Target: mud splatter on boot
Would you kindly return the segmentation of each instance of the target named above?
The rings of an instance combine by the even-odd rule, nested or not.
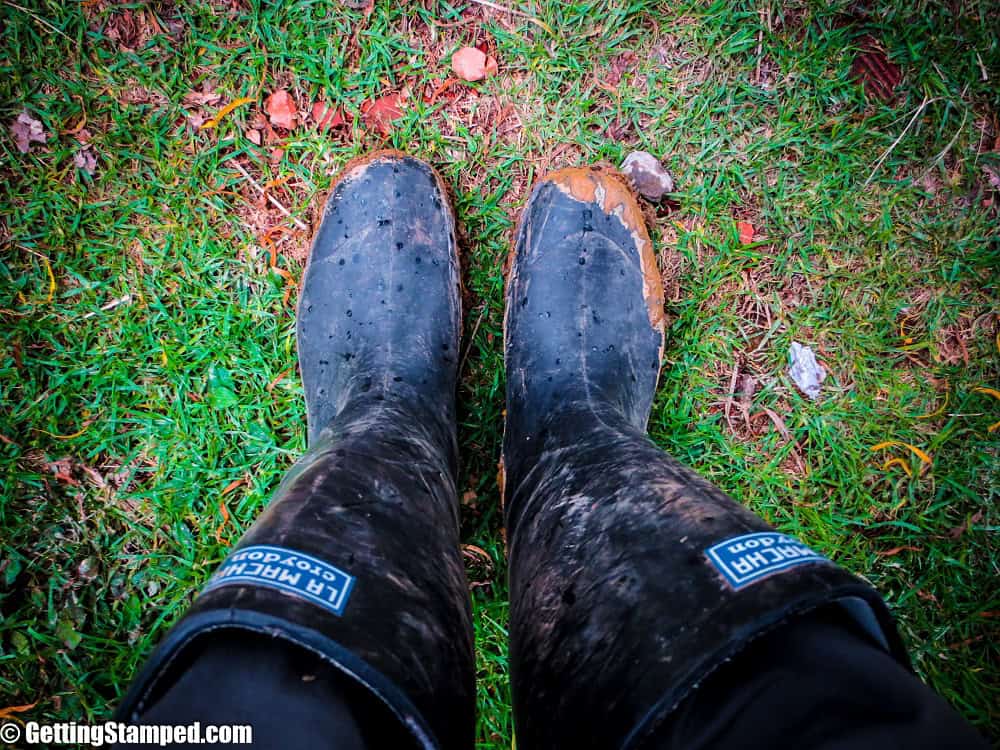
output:
[[[474,667],[470,605],[459,549],[454,396],[460,328],[459,271],[452,210],[438,176],[427,164],[393,152],[381,152],[349,165],[331,192],[304,276],[298,320],[298,346],[308,414],[309,452],[289,471],[268,506],[157,650],[118,711],[121,718],[135,721],[170,687],[189,647],[206,634],[235,629],[264,634],[308,650],[359,685],[394,716],[419,748],[453,750],[472,747],[475,723]]]
[[[835,602],[851,612],[888,651],[904,662],[906,658],[884,605],[875,590],[795,540],[772,530],[764,521],[658,449],[644,434],[660,366],[663,341],[662,288],[652,249],[637,203],[620,177],[610,171],[576,167],[551,174],[536,185],[523,213],[511,262],[506,293],[505,345],[507,414],[501,474],[509,544],[511,604],[510,651],[517,743],[524,750],[635,747],[705,677],[754,638],[800,613]]]

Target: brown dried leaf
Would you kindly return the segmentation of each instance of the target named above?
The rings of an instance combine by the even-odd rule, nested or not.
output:
[[[350,120],[344,116],[343,110],[339,107],[331,106],[322,101],[318,101],[313,104],[311,111],[312,117],[318,129],[324,131],[334,128],[344,126],[350,124]]]
[[[74,165],[81,170],[85,172],[89,175],[93,175],[96,170],[97,164],[96,156],[90,148],[83,148],[78,151],[74,157]]]
[[[984,512],[980,510],[968,518],[966,522],[950,529],[946,532],[945,537],[952,539],[958,539],[966,533],[973,525],[981,522],[985,516]]]
[[[402,116],[401,99],[398,93],[384,95],[374,100],[369,101],[362,105],[362,114],[366,125],[371,129],[377,130],[382,136],[388,136],[391,131],[391,123]]]
[[[118,43],[119,47],[127,51],[133,51],[143,46],[155,35],[156,31],[150,24],[143,10],[134,11],[127,7],[117,12],[113,12],[107,21],[107,25],[104,33],[110,39]]]
[[[10,126],[10,130],[15,140],[16,145],[21,154],[27,154],[31,149],[31,142],[45,143],[47,138],[41,122],[30,115],[27,110],[23,110]]]
[[[287,90],[279,89],[271,94],[265,102],[265,109],[273,126],[282,128],[286,130],[291,130],[295,128],[297,123],[297,107],[294,100]]]
[[[994,191],[1000,192],[1000,168],[989,164],[984,163],[981,168],[984,176],[986,178],[989,185]]]
[[[638,59],[636,53],[632,51],[627,51],[612,59],[610,68],[605,81],[612,86],[618,86],[625,73],[634,68]]]
[[[478,81],[496,73],[498,69],[496,60],[479,49],[472,47],[462,47],[453,54],[452,61],[452,70],[458,78],[467,81]]]
[[[79,486],[80,484],[73,476],[75,466],[72,458],[66,456],[55,461],[48,463],[47,467],[52,473],[58,482],[73,486]]]
[[[214,90],[214,84],[210,82],[203,82],[201,90],[190,90],[183,98],[183,102],[186,106],[193,107],[211,105],[215,105],[222,99],[222,95]]]

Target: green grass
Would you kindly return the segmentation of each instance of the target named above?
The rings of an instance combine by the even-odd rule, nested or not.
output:
[[[143,4],[115,6],[0,2],[0,122],[10,123],[24,107],[43,122],[50,140],[23,156],[3,128],[0,173],[0,336],[0,707],[38,702],[25,718],[76,720],[105,718],[149,651],[266,502],[282,474],[303,450],[305,429],[286,277],[269,269],[264,229],[280,225],[278,266],[298,278],[305,238],[275,209],[266,209],[231,162],[237,158],[260,183],[287,178],[273,193],[306,223],[337,169],[351,157],[382,144],[404,149],[435,163],[455,191],[465,268],[466,356],[459,395],[464,541],[488,552],[493,568],[471,570],[478,650],[480,748],[511,747],[506,654],[506,573],[495,477],[503,409],[502,328],[503,265],[514,221],[532,180],[548,168],[597,160],[617,163],[636,146],[665,157],[679,184],[675,210],[659,209],[653,232],[668,282],[668,359],[649,428],[658,443],[774,523],[875,582],[894,609],[921,676],[983,731],[999,735],[997,510],[999,402],[975,387],[998,387],[998,200],[983,168],[1000,169],[994,142],[1000,96],[1000,16],[994,5],[885,2],[864,18],[849,18],[849,4],[586,2],[534,4],[552,35],[521,17],[461,3],[377,4],[369,18],[333,3],[158,5],[157,24]],[[363,101],[391,91],[408,91],[410,104],[386,141],[362,131],[295,130],[276,163],[243,135],[268,92],[287,87],[303,107],[320,96],[358,114]],[[849,75],[856,39],[864,32],[880,38],[905,75],[893,102],[868,101]],[[485,41],[495,46],[500,75],[431,104],[422,100],[447,76],[449,55],[458,45]],[[783,374],[792,339],[816,348],[830,371],[821,400],[808,402]],[[240,96],[254,97],[212,130],[193,130],[184,97],[207,81],[222,95],[203,115]],[[76,169],[74,131],[84,119],[99,166],[92,178]],[[755,381],[755,393],[726,407],[734,368]],[[932,454],[927,467],[905,449],[869,450],[883,440],[903,440]],[[626,50],[637,56],[616,87],[608,84],[608,72]],[[759,230],[753,245],[740,246],[734,220],[747,218]],[[150,33],[130,36],[124,9],[134,13]],[[916,476],[883,461],[906,457]]]

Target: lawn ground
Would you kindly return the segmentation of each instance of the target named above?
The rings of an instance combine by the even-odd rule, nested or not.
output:
[[[984,733],[1000,736],[998,526],[1000,414],[998,328],[1000,157],[1000,16],[996,4],[908,2],[536,2],[500,10],[472,2],[386,3],[356,10],[334,2],[74,3],[3,0],[0,4],[0,585],[0,707],[29,705],[21,719],[104,719],[147,654],[251,522],[304,446],[305,425],[294,343],[295,289],[316,208],[337,169],[353,156],[381,145],[400,148],[433,162],[453,188],[465,269],[465,333],[460,405],[462,518],[475,613],[479,687],[478,747],[509,748],[512,740],[506,653],[506,570],[496,482],[503,408],[502,323],[503,264],[516,217],[533,179],[551,168],[599,160],[617,164],[635,147],[661,156],[674,174],[678,192],[648,214],[667,289],[668,343],[650,430],[656,442],[772,522],[875,583],[897,615],[919,673]],[[805,399],[785,373],[792,340],[812,346],[829,373],[819,400]],[[461,45],[483,45],[500,63],[497,75],[475,84],[448,83],[450,54]],[[902,76],[882,99],[852,76],[855,57],[880,45]],[[291,132],[269,129],[265,101],[278,89],[289,91],[300,117]],[[8,126],[26,111],[46,136],[21,153]],[[315,127],[313,103],[326,103],[346,121],[325,130]]]

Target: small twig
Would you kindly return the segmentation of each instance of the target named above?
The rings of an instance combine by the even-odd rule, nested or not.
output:
[[[464,364],[474,342],[475,336],[481,324],[488,306],[485,302],[480,309],[480,313],[474,326],[468,341],[468,343],[459,361],[458,370],[459,375],[461,375]]]
[[[294,216],[288,208],[287,208],[272,195],[267,192],[236,160],[231,162],[250,184],[273,205],[294,223],[297,228],[304,231],[308,231],[308,226]]]
[[[931,171],[944,157],[951,149],[955,144],[963,129],[968,115],[968,109],[963,114],[963,119],[958,129],[955,134],[949,142],[932,160],[925,171],[921,175],[918,179],[918,182],[923,180]]]
[[[988,73],[979,53],[977,51],[976,56],[977,62],[980,70],[981,76],[981,80],[986,83],[989,79]]]
[[[546,31],[553,36],[553,30],[546,24],[534,16],[528,13],[515,8],[510,8],[494,3],[489,0],[471,0],[472,2],[503,12],[522,17]]]
[[[500,11],[527,18],[532,18],[532,16],[528,13],[515,8],[510,8],[494,3],[489,0],[472,0],[472,2]]]
[[[769,408],[764,407],[763,412],[772,422],[777,429],[780,435],[786,440],[786,444],[790,445],[790,454],[795,462],[800,472],[806,473],[806,468],[801,458],[798,453],[798,443],[792,436],[788,430],[782,418],[775,412]],[[761,416],[759,414],[754,416]]]
[[[926,108],[930,104],[940,100],[941,96],[930,99],[924,99],[917,108],[910,120],[900,134],[878,160],[869,176],[863,184],[863,188],[867,187],[883,163],[899,144]]]
[[[99,309],[102,311],[108,311],[120,305],[132,301],[132,294],[127,294],[119,298],[114,299],[104,305]],[[93,311],[82,316],[82,319],[87,319],[97,315],[97,311]]]
[[[75,42],[74,39],[48,21],[36,14],[32,11],[9,0],[4,0],[4,4],[15,9],[22,11],[47,28],[60,35],[71,42]]]
[[[738,378],[739,370],[739,361],[737,360],[734,365],[729,388],[729,392],[725,402],[724,411],[725,420],[731,431],[733,431],[733,427],[730,418],[731,405],[734,399],[736,383]]]

